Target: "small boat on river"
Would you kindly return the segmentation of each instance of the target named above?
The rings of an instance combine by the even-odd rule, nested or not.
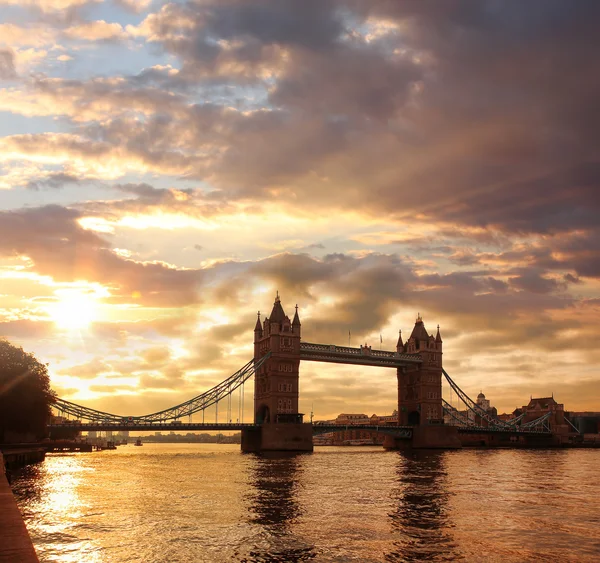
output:
[[[142,438],[138,438],[135,443],[135,446],[141,446],[143,445],[141,439]]]

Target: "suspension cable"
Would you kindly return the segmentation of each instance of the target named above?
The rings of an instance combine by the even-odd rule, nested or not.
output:
[[[252,359],[239,370],[223,381],[207,391],[185,402],[173,407],[142,416],[134,416],[130,417],[113,414],[83,406],[58,398],[53,405],[54,409],[65,415],[71,415],[80,420],[84,419],[92,422],[113,423],[120,423],[125,419],[137,422],[150,422],[174,420],[202,411],[204,420],[204,410],[229,395],[238,388],[242,386],[242,418],[243,416],[243,384],[271,357],[271,352],[268,352],[258,360]]]

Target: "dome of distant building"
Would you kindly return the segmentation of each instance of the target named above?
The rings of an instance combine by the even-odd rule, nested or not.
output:
[[[477,399],[485,399],[485,395],[481,392],[480,392],[477,397]]]

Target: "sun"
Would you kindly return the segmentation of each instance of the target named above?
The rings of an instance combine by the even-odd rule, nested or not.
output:
[[[48,311],[52,319],[58,327],[69,330],[80,330],[86,328],[95,320],[97,315],[95,298],[92,295],[74,290],[57,292],[59,298],[56,302],[49,306]]]

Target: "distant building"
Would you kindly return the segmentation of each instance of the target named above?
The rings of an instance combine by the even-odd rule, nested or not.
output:
[[[451,425],[469,424],[486,427],[489,423],[485,418],[473,410],[469,409],[459,410],[452,406],[446,409],[447,411],[444,416],[444,423]],[[482,391],[477,396],[476,404],[478,408],[484,411],[490,416],[497,417],[497,409],[490,404],[490,400],[486,398]]]
[[[526,414],[523,420],[524,423],[537,419],[549,412],[553,412],[553,417],[555,424],[564,424],[564,404],[560,404],[552,397],[535,398],[531,397],[528,405],[524,405],[521,409],[517,409],[519,414],[526,413]]]
[[[600,441],[600,412],[580,411],[573,411],[565,413],[569,420],[578,430],[584,437],[585,441]]]
[[[333,420],[329,421],[321,421],[323,423],[342,426],[346,427],[350,426],[354,428],[345,428],[338,431],[314,436],[313,441],[315,445],[382,445],[384,440],[384,435],[372,431],[368,429],[361,429],[360,426],[371,426],[394,425],[398,425],[398,414],[395,409],[391,415],[380,416],[375,414],[371,416],[361,413],[342,413]]]
[[[398,411],[394,410],[392,414],[387,416],[380,416],[373,414],[370,418],[369,424],[377,426],[378,425],[391,425],[393,426],[398,425]]]
[[[540,418],[550,412],[550,415],[547,422],[550,429],[554,434],[568,435],[573,430],[565,420],[564,411],[564,404],[560,404],[552,397],[530,398],[529,404],[517,409],[513,412],[513,416],[519,416],[524,413],[525,415],[520,424],[525,424]]]
[[[335,419],[334,424],[339,425],[366,425],[370,424],[370,418],[365,414],[350,414],[342,413]]]
[[[467,424],[469,419],[468,414],[471,411],[465,410],[460,411],[452,406],[447,406],[444,415],[444,424],[451,425],[460,425],[462,421],[462,423]]]
[[[477,397],[477,405],[486,411],[490,409],[490,402],[485,396],[482,391],[480,392]]]
[[[477,397],[476,403],[479,408],[486,412],[489,416],[493,417],[497,417],[497,409],[490,404],[490,400],[486,398],[482,391],[480,392]],[[473,412],[470,409],[468,415],[470,420],[481,426],[487,426],[488,424],[484,417],[478,415]]]

